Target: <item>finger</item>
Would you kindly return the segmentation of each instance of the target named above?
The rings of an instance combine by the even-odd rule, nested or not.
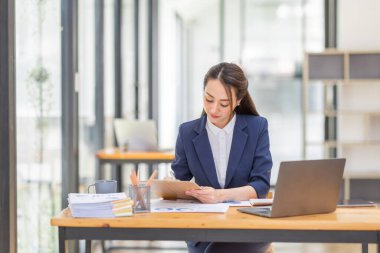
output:
[[[197,200],[199,200],[203,203],[208,204],[214,203],[216,202],[211,199],[205,198],[200,198]]]
[[[199,196],[212,196],[214,195],[213,191],[207,190],[196,190],[191,192],[194,194],[197,194]]]
[[[185,194],[190,196],[194,196],[194,192],[192,190],[188,190],[184,192],[186,193]]]
[[[196,192],[192,193],[192,196],[198,198],[196,199],[200,199],[204,202],[209,202],[213,200],[214,198],[214,196],[209,194],[200,194],[199,192]]]
[[[208,190],[203,190],[199,192],[199,194],[206,195],[214,196],[215,194],[215,190],[213,189],[206,189]]]

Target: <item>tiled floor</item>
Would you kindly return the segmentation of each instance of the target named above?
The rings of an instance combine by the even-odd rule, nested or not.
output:
[[[112,246],[111,250],[108,250],[109,253],[187,253],[185,242],[159,241],[114,241],[112,242],[106,242],[106,246]],[[344,253],[361,253],[361,244],[326,244],[312,243],[308,244],[294,243],[273,243],[274,253]],[[377,251],[376,245],[369,245],[369,253],[376,253]],[[95,244],[95,248],[94,253],[101,253],[100,249],[99,244]]]

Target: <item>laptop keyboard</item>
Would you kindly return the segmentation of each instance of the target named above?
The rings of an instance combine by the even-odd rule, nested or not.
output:
[[[254,214],[262,216],[270,217],[271,215],[271,211],[272,211],[270,207],[266,208],[261,208],[250,207],[246,208],[242,208],[238,209],[238,210],[244,213],[253,214]]]
[[[271,208],[256,208],[255,211],[256,213],[260,213],[267,214],[271,213]]]

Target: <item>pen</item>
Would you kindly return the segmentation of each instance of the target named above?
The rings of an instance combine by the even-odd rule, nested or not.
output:
[[[130,176],[131,181],[134,186],[138,186],[139,182],[135,171],[133,168],[131,175]]]

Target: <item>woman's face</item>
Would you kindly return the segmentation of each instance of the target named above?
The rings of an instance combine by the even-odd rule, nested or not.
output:
[[[206,84],[204,91],[204,95],[203,106],[209,120],[217,127],[222,128],[229,122],[233,115],[233,110],[236,106],[238,102],[236,97],[236,93],[234,89],[231,89],[232,101],[229,100],[225,89],[222,83],[217,79],[210,79]]]

